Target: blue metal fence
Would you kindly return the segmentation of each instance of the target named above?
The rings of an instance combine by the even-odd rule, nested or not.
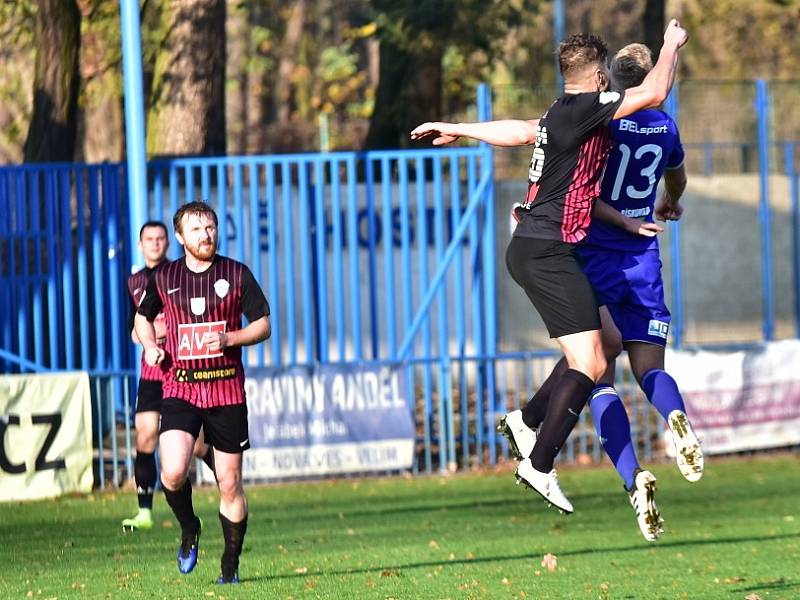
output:
[[[488,145],[425,150],[160,160],[148,164],[146,216],[169,222],[179,204],[201,197],[213,204],[220,218],[220,252],[247,263],[263,286],[272,307],[273,336],[268,343],[245,351],[245,360],[252,366],[327,363],[404,363],[414,397],[412,409],[419,429],[416,470],[426,472],[493,463],[509,450],[494,430],[498,415],[524,402],[544,379],[554,358],[552,351],[500,353],[497,347],[496,264],[493,154]],[[130,474],[130,414],[136,356],[127,334],[128,301],[124,287],[138,230],[128,216],[125,166],[121,164],[0,167],[0,313],[10,317],[0,320],[0,368],[5,372],[82,369],[92,373],[100,484],[121,482],[121,467]],[[644,460],[651,458],[658,427],[655,412],[646,410],[628,373],[620,370],[621,388],[631,406],[631,422]],[[800,323],[800,249],[796,142],[781,143],[783,171],[790,178],[796,323]],[[761,221],[764,280],[764,339],[769,339],[773,331],[768,188],[762,185]],[[683,344],[680,227],[673,223],[671,242],[675,346]],[[600,451],[584,415],[566,450],[565,461],[587,456],[599,461]],[[759,156],[770,153],[766,111],[759,121]],[[491,103],[485,87],[479,96],[478,118],[491,119]],[[115,422],[126,431],[122,443],[108,434]],[[759,162],[763,182],[771,170],[766,157]],[[674,97],[669,110],[679,118],[678,101]],[[173,258],[181,254],[175,242],[169,252]],[[756,95],[766,104],[766,89]]]

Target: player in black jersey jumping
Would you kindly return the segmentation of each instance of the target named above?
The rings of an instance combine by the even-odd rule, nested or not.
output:
[[[577,33],[559,44],[559,62],[565,85],[564,92],[538,120],[505,120],[477,123],[424,123],[410,133],[413,140],[433,135],[433,145],[447,144],[465,136],[499,146],[515,146],[535,144],[529,169],[528,192],[517,214],[518,224],[507,250],[506,262],[512,278],[522,287],[564,353],[569,369],[550,383],[548,409],[537,436],[520,417],[518,423],[504,419],[502,426],[513,445],[530,449],[530,455],[521,462],[515,475],[559,509],[571,514],[573,507],[560,488],[553,462],[574,427],[592,389],[607,367],[602,348],[600,315],[591,286],[579,266],[575,244],[586,237],[595,201],[599,195],[602,174],[611,145],[608,123],[646,108],[658,106],[666,99],[674,79],[679,48],[687,42],[687,33],[674,18],[668,25],[658,61],[641,85],[622,92],[607,91],[609,80],[606,45],[598,36]]]

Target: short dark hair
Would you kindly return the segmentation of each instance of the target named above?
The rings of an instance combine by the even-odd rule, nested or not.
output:
[[[581,33],[572,35],[559,44],[558,55],[561,74],[565,77],[582,70],[586,67],[597,64],[607,64],[608,50],[604,41],[599,37],[592,34]]]
[[[144,223],[141,227],[139,233],[139,240],[141,240],[143,233],[146,228],[155,227],[161,227],[164,231],[165,237],[168,237],[168,231],[167,227],[163,222],[155,220],[151,220]]]
[[[178,208],[173,218],[173,225],[176,233],[181,233],[181,221],[183,216],[187,214],[200,215],[210,215],[217,226],[218,226],[218,219],[216,213],[209,204],[204,201],[193,201],[185,204]]]
[[[647,74],[653,67],[652,54],[648,47],[640,43],[631,43],[619,50],[613,58],[611,62],[611,78],[616,87],[620,87],[626,89],[640,85],[645,78]]]

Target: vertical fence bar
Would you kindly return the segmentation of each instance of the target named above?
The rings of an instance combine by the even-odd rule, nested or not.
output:
[[[373,160],[368,153],[364,156],[366,171],[366,208],[368,231],[368,270],[369,284],[368,288],[372,358],[379,359],[379,326],[377,308],[377,277],[376,273],[377,239],[375,208],[374,201],[374,169]]]
[[[772,340],[774,336],[774,321],[771,246],[771,215],[769,191],[769,132],[768,128],[769,112],[769,93],[765,79],[758,79],[756,83],[756,105],[758,128],[759,182],[759,214],[761,229],[762,269],[763,335],[765,340]]]
[[[392,181],[389,158],[384,155],[381,159],[382,224],[382,234],[384,266],[384,296],[386,327],[387,357],[394,358],[397,350],[396,331],[396,314],[395,291],[393,234],[392,217]]]
[[[494,357],[497,351],[496,302],[495,257],[495,219],[493,150],[491,145],[482,142],[482,167],[489,173],[489,182],[485,192],[482,251],[485,312],[483,316],[486,330],[485,348],[488,358],[486,366],[486,379],[489,411],[488,420],[489,460],[493,465],[496,460],[495,406],[496,398],[494,364]],[[491,91],[488,85],[482,83],[478,89],[478,108],[479,120],[488,121],[492,119],[492,104]]]
[[[219,239],[219,246],[223,255],[228,253],[227,245],[228,241],[228,212],[227,189],[227,170],[224,162],[217,163],[217,195],[218,203],[217,208],[219,223],[218,233]]]
[[[284,267],[287,275],[295,272],[294,268],[293,213],[291,202],[291,191],[292,186],[289,163],[285,159],[281,161],[282,208],[283,216],[283,232],[285,236],[283,245],[284,251]],[[296,325],[295,320],[295,300],[294,277],[286,282],[285,288],[286,304],[286,333],[289,353],[288,364],[294,366],[297,362]]]
[[[337,159],[331,162],[331,202],[333,245],[333,258],[335,329],[337,344],[337,356],[339,361],[346,360],[345,318],[344,295],[343,238],[342,224],[343,216],[341,198],[341,190],[340,163]]]
[[[318,351],[318,360],[324,363],[328,361],[329,352],[328,343],[328,302],[327,279],[327,263],[326,240],[327,235],[325,206],[324,202],[325,192],[325,178],[324,171],[325,163],[321,157],[317,157],[315,164],[315,186],[314,190],[315,212],[315,228],[317,279],[317,285],[316,304],[318,312],[317,327]]]
[[[272,363],[276,366],[282,366],[282,313],[286,312],[282,306],[278,275],[279,263],[278,259],[279,255],[277,233],[278,223],[277,212],[275,164],[271,162],[265,162],[264,166],[266,173],[265,178],[267,214],[267,223],[269,274],[269,288],[271,308],[271,324],[272,328],[271,345]]]
[[[16,205],[16,238],[20,240],[19,254],[17,265],[20,274],[14,278],[19,282],[15,287],[19,300],[17,307],[18,351],[21,358],[29,358],[29,336],[28,325],[29,313],[28,288],[27,279],[29,263],[27,231],[26,204],[26,191],[24,171],[19,171],[16,177],[15,195]]]
[[[161,166],[157,164],[152,167],[153,177],[153,212],[145,211],[145,218],[152,218],[167,223],[171,220],[164,214],[163,181],[163,170]],[[136,241],[135,236],[132,241]]]
[[[263,274],[262,269],[261,242],[260,236],[261,234],[261,220],[260,216],[258,186],[258,170],[255,162],[251,161],[248,166],[249,186],[250,240],[251,255],[250,258],[250,264],[257,281],[264,288]],[[261,367],[265,366],[265,355],[264,344],[257,344],[255,350],[257,365]]]
[[[90,287],[88,276],[86,239],[84,205],[84,168],[79,168],[76,172],[77,228],[77,257],[79,316],[80,344],[81,359],[80,368],[85,370],[90,368],[90,361],[89,300],[88,291]]]
[[[449,448],[448,442],[453,421],[450,414],[452,407],[452,388],[450,378],[450,366],[448,331],[448,321],[447,278],[444,277],[437,293],[438,349],[439,353],[439,400],[438,404],[439,432],[440,470],[445,473],[448,469]],[[441,264],[444,255],[445,241],[445,223],[443,189],[443,168],[441,154],[433,157],[434,232],[435,246],[435,255],[437,264]]]
[[[5,251],[10,253],[10,247],[13,243],[10,233],[10,228],[11,210],[2,210],[0,214],[0,253],[8,245],[9,249]],[[3,348],[12,351],[12,330],[13,326],[8,319],[0,319],[0,336],[2,340]],[[12,310],[10,295],[12,286],[4,285],[0,287],[0,314],[12,314]],[[0,170],[0,206],[10,206],[7,191],[8,180],[11,172],[7,170]],[[0,263],[0,275],[7,277],[10,281],[12,274],[7,263]],[[12,363],[4,359],[1,363],[4,372],[11,372]],[[9,223],[5,222],[8,217]]]
[[[103,256],[103,248],[102,231],[100,225],[103,216],[100,212],[106,208],[101,206],[99,200],[99,168],[92,168],[89,173],[89,207],[92,251],[93,301],[94,314],[101,315],[107,314],[104,303],[104,280],[102,268],[105,263]],[[94,368],[100,370],[105,368],[107,352],[105,340],[105,327],[95,327]]]
[[[413,287],[411,265],[411,245],[412,241],[411,220],[409,212],[409,185],[408,162],[404,157],[400,156],[398,160],[400,231],[400,253],[402,320],[404,330],[410,326],[413,316],[412,310],[413,306]],[[405,368],[409,393],[408,408],[412,416],[416,417],[415,385],[414,366],[410,365]],[[419,467],[416,452],[412,464],[412,471],[416,473]]]
[[[29,171],[29,188],[31,195],[31,219],[34,247],[34,265],[33,274],[34,278],[33,293],[33,300],[34,357],[35,362],[41,366],[44,362],[44,322],[43,287],[44,273],[42,263],[42,241],[46,238],[43,234],[41,220],[42,198],[40,192],[40,173],[36,171]],[[81,323],[82,328],[88,328],[88,323]],[[86,342],[88,352],[88,338]]]
[[[191,202],[195,200],[194,193],[194,174],[192,166],[187,163],[184,167],[184,202],[186,203]]]
[[[312,309],[314,301],[313,294],[312,271],[312,260],[309,249],[311,227],[309,219],[310,197],[308,187],[308,165],[305,161],[297,162],[298,175],[298,184],[299,230],[298,241],[300,253],[301,310],[303,325],[303,332],[307,364],[315,361],[314,343],[314,333]]]
[[[74,352],[75,348],[75,329],[69,324],[74,323],[75,314],[74,310],[73,277],[72,242],[72,230],[70,171],[66,167],[58,170],[61,202],[62,233],[63,239],[62,276],[64,333],[63,338],[66,369],[71,370],[75,368]]]
[[[53,172],[48,172],[45,176],[45,188],[47,211],[48,279],[48,330],[49,338],[48,343],[50,351],[50,369],[57,369],[61,366],[59,360],[58,327],[59,323],[58,312],[58,300],[60,296],[58,286],[58,261],[59,255],[57,226],[58,216],[56,186]],[[13,256],[11,264],[13,265]]]
[[[208,161],[204,161],[200,166],[201,195],[200,199],[206,202],[210,201],[211,194],[210,175],[210,164]]]
[[[800,201],[798,187],[798,176],[795,166],[795,142],[784,142],[784,171],[789,179],[791,214],[792,245],[793,251],[792,261],[793,267],[794,298],[795,337],[800,338]]]
[[[357,198],[356,155],[350,155],[347,162],[347,217],[349,269],[350,286],[353,291],[350,297],[350,303],[351,328],[354,359],[359,362],[363,357],[361,326],[361,299],[359,271],[359,240],[357,224],[358,214]]]
[[[481,256],[481,238],[479,224],[479,215],[476,211],[470,222],[470,243],[469,258],[471,270],[471,296],[474,352],[479,356],[483,356],[485,350],[484,346],[482,301],[483,275]],[[475,463],[480,466],[483,462],[484,432],[484,371],[481,359],[473,365],[476,374],[475,379],[475,408],[474,412],[475,426]],[[475,156],[470,156],[467,165],[467,186],[469,199],[475,193],[477,186],[477,162]],[[465,423],[462,427],[462,436],[467,437],[469,433],[467,413],[465,411]],[[469,405],[462,402],[462,410],[467,411]]]
[[[669,223],[670,239],[671,273],[671,310],[672,314],[671,327],[673,346],[679,350],[683,344],[683,335],[684,329],[683,314],[682,268],[681,245],[681,221],[674,221]],[[667,99],[666,106],[667,111],[677,123],[679,116],[679,88],[677,82],[673,87]]]
[[[241,163],[233,163],[232,165],[234,180],[233,184],[234,202],[234,213],[236,216],[235,228],[236,226],[236,260],[243,262],[247,262],[245,251],[245,241],[246,237],[245,232],[244,202],[243,193],[242,170],[243,166]],[[251,222],[257,229],[257,218],[254,216]]]
[[[417,211],[418,254],[420,291],[425,291],[429,280],[428,265],[428,255],[427,208],[426,195],[425,166],[423,157],[417,156],[415,162],[415,176]],[[422,326],[422,352],[426,360],[423,365],[423,381],[424,409],[423,426],[425,469],[425,473],[431,473],[432,465],[431,431],[432,419],[432,374],[430,362],[431,350],[431,339],[430,320],[426,314]]]
[[[103,424],[104,420],[104,415],[101,390],[100,389],[100,377],[94,378],[95,388],[95,413],[97,417],[97,442],[98,464],[98,470],[99,486],[101,490],[105,490],[105,468]]]

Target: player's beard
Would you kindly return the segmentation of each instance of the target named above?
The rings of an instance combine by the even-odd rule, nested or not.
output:
[[[217,248],[216,239],[209,242],[202,242],[197,245],[184,244],[185,251],[195,259],[199,261],[209,261],[214,257]]]

